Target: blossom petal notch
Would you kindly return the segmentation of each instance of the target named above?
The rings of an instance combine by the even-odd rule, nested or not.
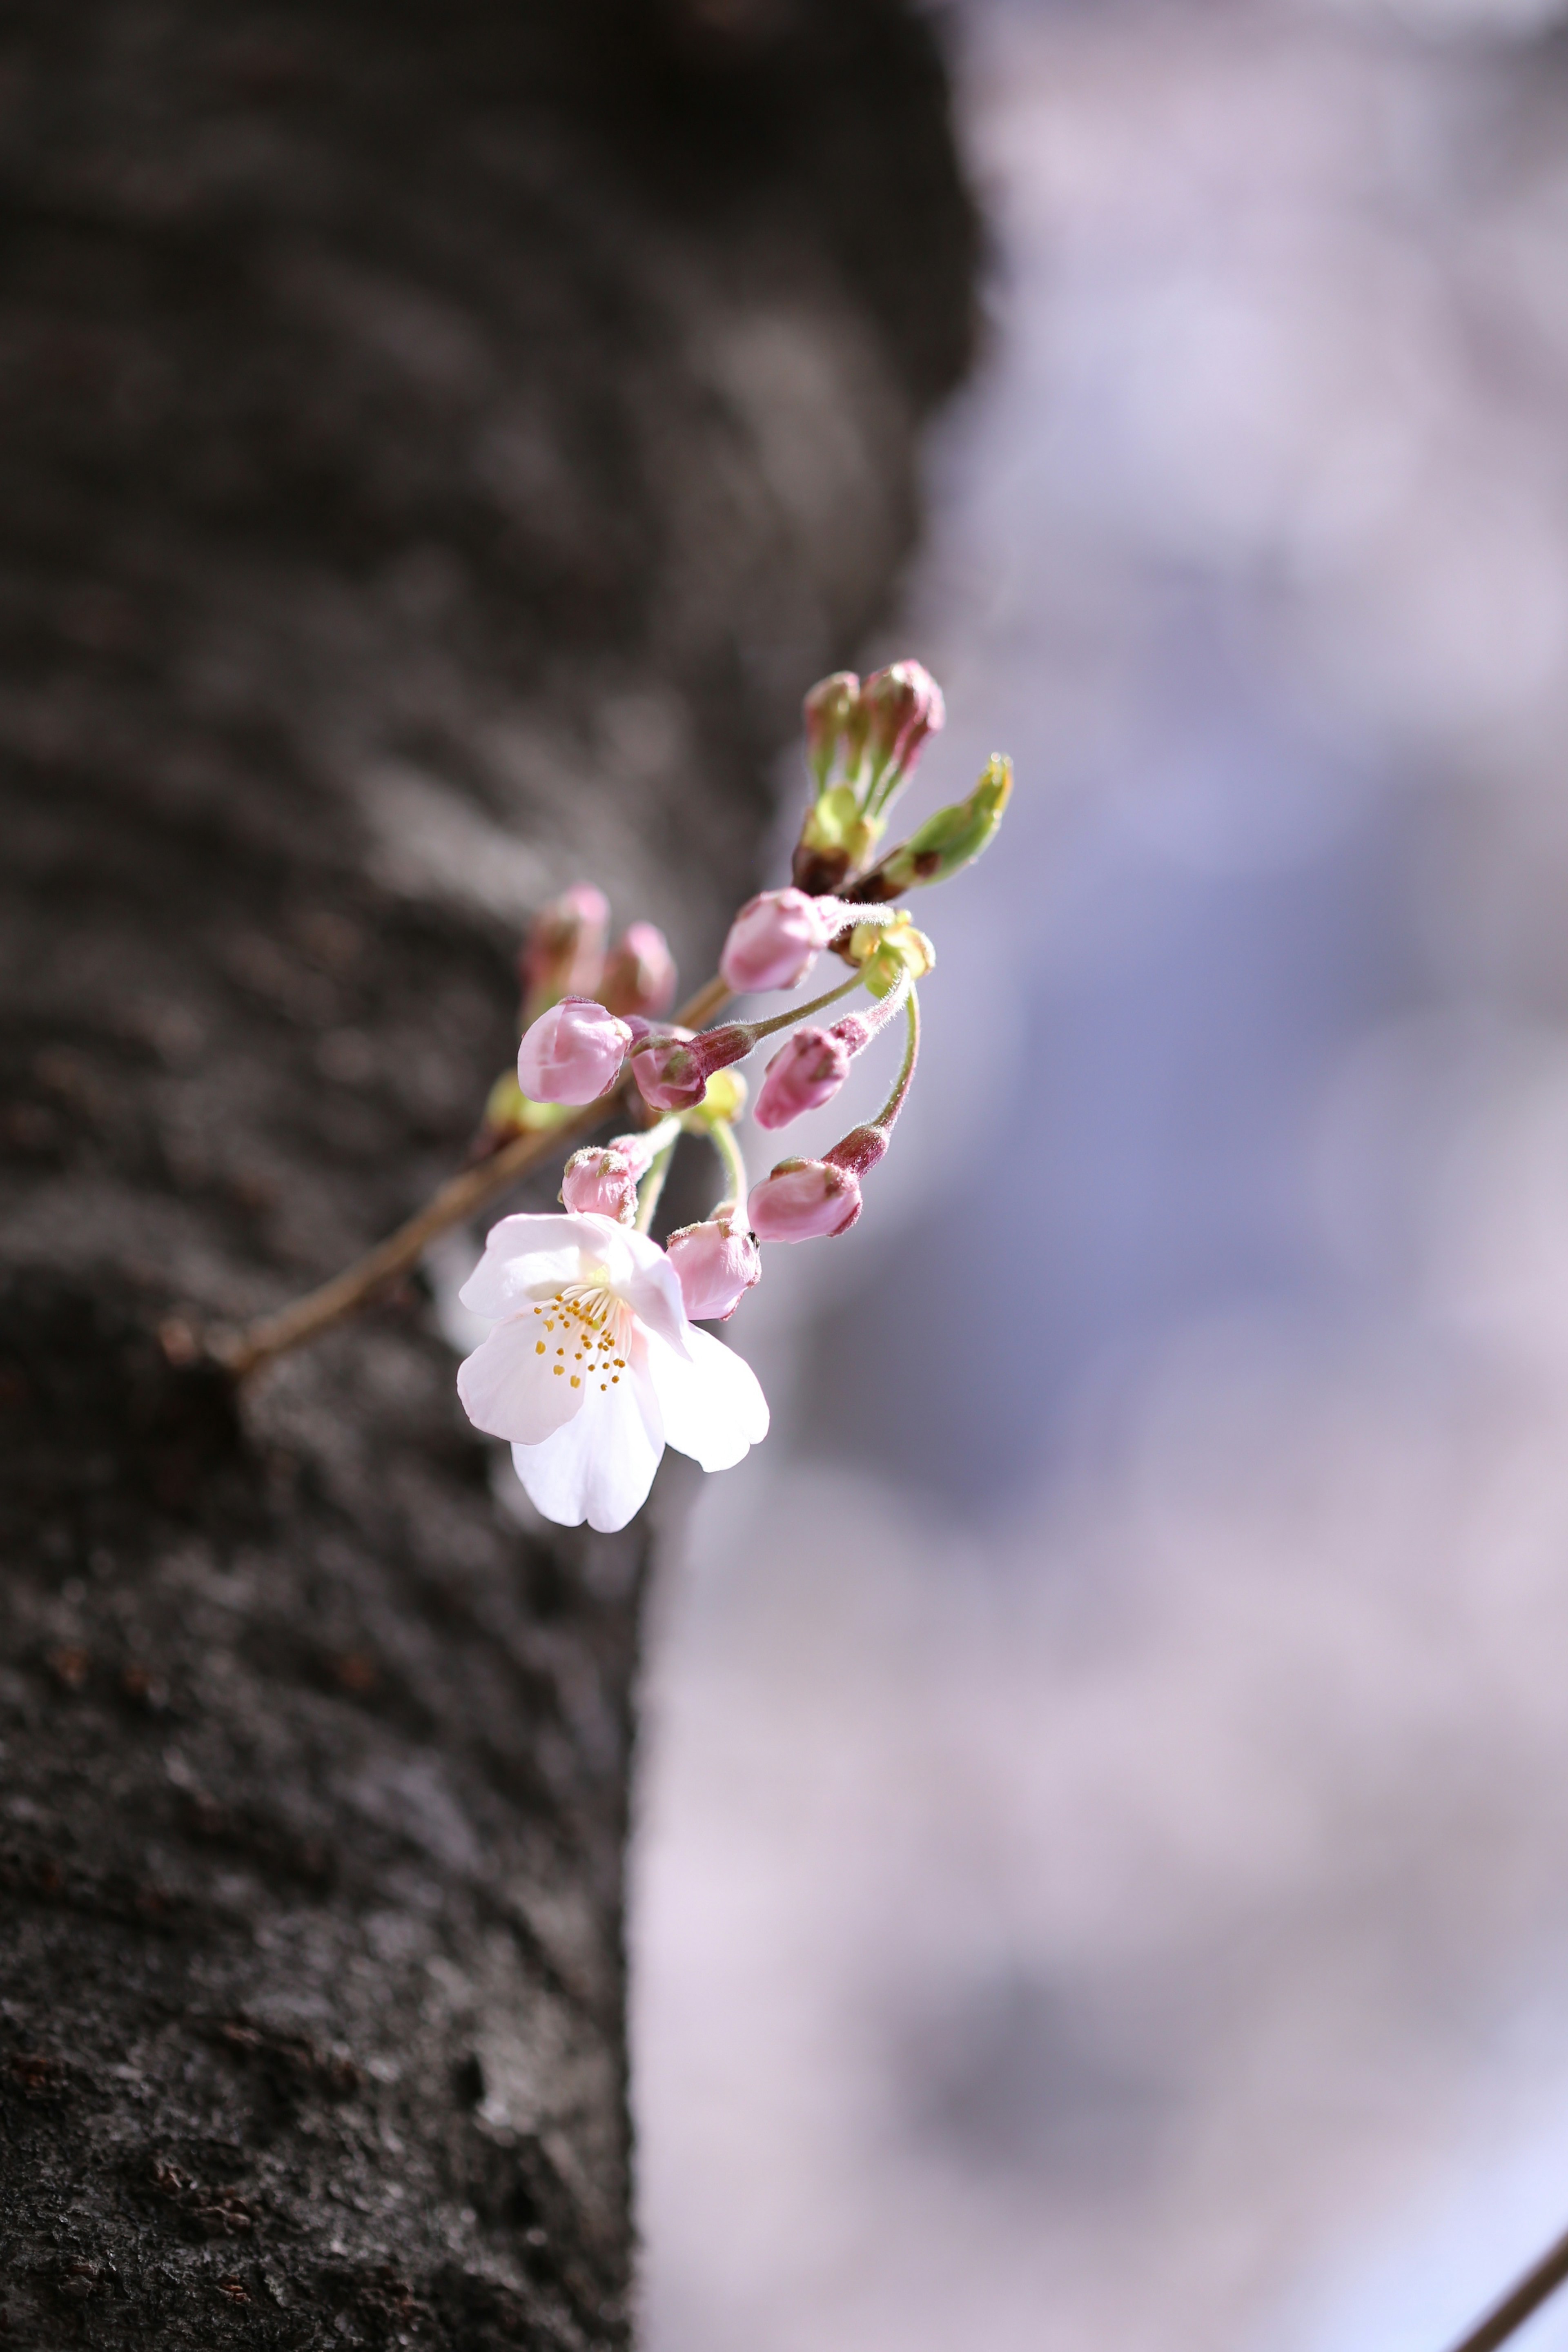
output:
[[[459,1295],[465,1307],[495,1322],[491,1332],[458,1369],[458,1392],[469,1418],[478,1428],[510,1443],[518,1476],[543,1517],[611,1533],[626,1525],[645,1500],[667,1443],[710,1468],[728,1467],[767,1433],[768,1412],[760,1387],[744,1361],[689,1323],[678,1275],[657,1242],[603,1215],[509,1216],[490,1231],[483,1257]]]

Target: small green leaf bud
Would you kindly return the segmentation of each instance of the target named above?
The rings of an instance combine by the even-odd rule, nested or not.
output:
[[[894,898],[910,887],[943,881],[980,856],[996,833],[1013,787],[1012,761],[1004,755],[993,755],[980,781],[963,802],[938,811],[922,824],[909,841],[899,845],[863,880],[858,894],[869,904]]]

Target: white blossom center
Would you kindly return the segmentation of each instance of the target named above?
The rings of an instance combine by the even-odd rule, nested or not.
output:
[[[635,1322],[634,1309],[613,1287],[602,1268],[595,1268],[585,1277],[567,1284],[531,1310],[536,1321],[535,1355],[549,1359],[552,1373],[568,1381],[573,1390],[596,1385],[604,1391],[619,1385],[627,1369],[627,1348]]]

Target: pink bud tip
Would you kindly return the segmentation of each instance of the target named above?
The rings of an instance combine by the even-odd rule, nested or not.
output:
[[[769,1063],[753,1112],[756,1123],[765,1129],[779,1129],[807,1111],[822,1107],[837,1093],[847,1076],[853,1048],[833,1031],[807,1024],[796,1030]]]
[[[666,1111],[690,1109],[702,1101],[709,1078],[718,1070],[744,1056],[754,1045],[754,1032],[743,1024],[727,1024],[696,1035],[682,1030],[663,1031],[637,1040],[631,1065],[639,1090],[649,1106]]]
[[[523,1093],[535,1101],[584,1105],[597,1098],[615,1082],[633,1036],[628,1025],[592,1000],[569,997],[542,1014],[525,1033],[518,1053],[518,1078]]]
[[[650,1164],[651,1155],[642,1139],[629,1136],[613,1139],[608,1144],[585,1148],[573,1154],[565,1165],[560,1197],[569,1213],[603,1214],[628,1225],[634,1222],[637,1202],[637,1184]]]
[[[692,1320],[729,1320],[742,1296],[760,1280],[762,1268],[756,1244],[731,1207],[720,1211],[712,1219],[680,1229],[668,1238],[667,1255],[679,1277],[687,1315]]]
[[[598,995],[609,1010],[619,1015],[658,1016],[668,1010],[674,998],[677,969],[663,933],[650,922],[639,921],[629,926],[608,957]]]
[[[591,884],[578,883],[538,911],[519,958],[520,976],[528,993],[534,1001],[595,993],[601,975],[610,908],[603,893]]]
[[[767,891],[751,899],[733,919],[721,959],[721,976],[733,993],[793,987],[805,977],[816,957],[845,919],[836,900],[817,899],[794,887]]]
[[[785,1160],[751,1191],[747,1212],[754,1233],[761,1241],[795,1242],[843,1234],[858,1220],[861,1210],[860,1188],[856,1175],[826,1160]]]
[[[945,724],[945,706],[940,688],[921,664],[913,661],[897,663],[867,678],[862,698],[869,715],[869,740],[877,759],[907,775],[912,771],[924,740]]]

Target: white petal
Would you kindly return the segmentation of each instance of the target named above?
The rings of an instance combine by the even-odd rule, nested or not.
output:
[[[487,1237],[485,1254],[458,1295],[462,1304],[473,1312],[497,1318],[515,1314],[525,1302],[552,1294],[563,1284],[579,1278],[584,1254],[595,1260],[604,1256],[607,1238],[620,1235],[620,1228],[601,1216],[554,1214],[515,1214],[500,1221]]]
[[[710,1333],[688,1326],[686,1336],[689,1358],[685,1360],[656,1340],[649,1342],[649,1370],[664,1417],[665,1442],[692,1457],[708,1472],[731,1467],[767,1434],[770,1412],[751,1366]]]
[[[512,1454],[517,1475],[535,1506],[546,1518],[570,1527],[584,1520],[598,1532],[616,1532],[628,1523],[646,1499],[664,1448],[658,1402],[648,1381],[634,1376],[605,1390],[594,1388],[575,1418],[542,1444],[513,1444]]]
[[[531,1445],[544,1441],[579,1412],[585,1393],[574,1386],[566,1373],[552,1370],[558,1357],[545,1349],[535,1317],[527,1314],[500,1322],[457,1370],[458,1391],[471,1423],[487,1433]]]
[[[618,1286],[637,1317],[649,1332],[681,1357],[688,1355],[690,1331],[678,1275],[658,1244],[650,1244],[654,1255],[639,1264]]]

